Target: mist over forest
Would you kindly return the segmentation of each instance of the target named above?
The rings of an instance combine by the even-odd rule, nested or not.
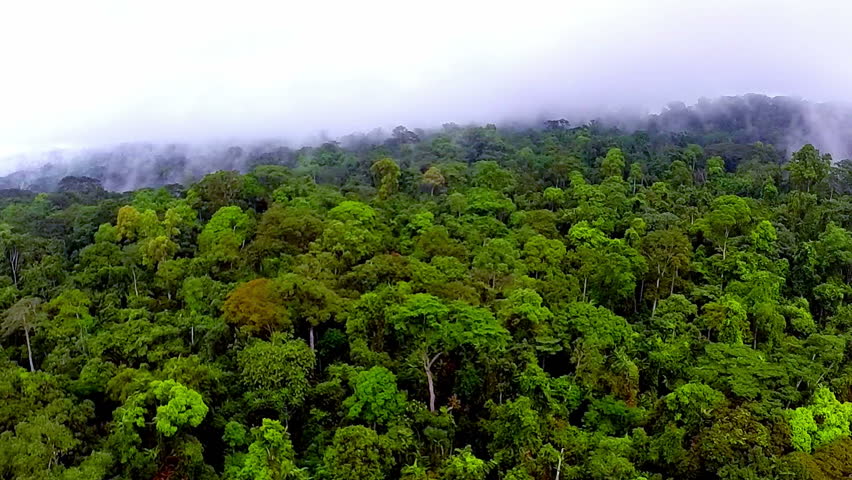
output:
[[[0,178],[0,188],[52,192],[58,189],[62,178],[69,176],[89,177],[97,180],[109,191],[122,191],[178,184],[185,186],[206,174],[220,170],[234,170],[245,173],[258,165],[278,165],[304,170],[322,149],[337,146],[352,150],[355,154],[383,145],[397,152],[400,143],[415,145],[404,153],[400,160],[404,166],[411,166],[435,138],[453,137],[464,144],[466,132],[456,123],[442,126],[428,125],[423,128],[376,129],[367,132],[313,141],[311,145],[300,145],[288,140],[284,131],[281,138],[233,143],[221,141],[202,144],[133,142],[83,150],[60,150],[7,157],[1,164],[18,166],[17,170]],[[660,113],[643,115],[607,113],[590,119],[569,111],[557,118],[503,122],[495,126],[505,132],[544,129],[560,120],[563,127],[583,127],[593,124],[599,128],[616,129],[626,134],[641,131],[654,136],[658,144],[667,140],[673,144],[694,143],[720,154],[733,169],[743,158],[742,145],[757,142],[773,145],[778,151],[779,161],[806,143],[811,143],[837,160],[848,158],[852,148],[852,108],[841,104],[815,103],[796,98],[749,95],[703,99],[693,105],[671,101]]]

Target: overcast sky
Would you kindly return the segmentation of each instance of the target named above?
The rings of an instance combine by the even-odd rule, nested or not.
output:
[[[230,1],[9,1],[0,7],[0,154],[68,146],[93,146],[123,141],[198,141],[276,136],[298,142],[323,129],[333,136],[402,124],[412,127],[433,127],[445,122],[495,122],[547,113],[553,116],[601,108],[640,107],[656,109],[672,99],[692,103],[700,97],[751,92],[800,96],[812,100],[848,100],[852,97],[851,6],[843,1],[619,1],[611,0],[498,2],[494,1]]]

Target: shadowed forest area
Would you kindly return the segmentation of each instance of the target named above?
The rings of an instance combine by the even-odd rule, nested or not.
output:
[[[135,163],[138,190],[118,194],[103,188],[120,184],[98,167],[69,176],[25,177],[31,189],[0,189],[0,479],[162,479],[493,480],[836,479],[852,476],[852,161],[833,159],[824,150],[843,151],[842,136],[830,136],[785,100],[745,97],[687,108],[675,105],[627,130],[600,121],[577,125],[554,119],[537,128],[448,125],[430,132],[399,127],[387,138],[359,136],[305,148],[231,149],[203,167],[224,168],[184,187],[185,168],[173,176],[154,163]]]

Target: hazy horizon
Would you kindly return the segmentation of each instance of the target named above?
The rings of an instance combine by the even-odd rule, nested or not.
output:
[[[852,37],[843,24],[852,7],[831,2],[717,2],[713,5],[688,5],[666,0],[647,5],[610,0],[596,3],[532,1],[511,9],[482,2],[437,2],[422,8],[383,1],[360,5],[286,5],[254,1],[230,8],[199,2],[129,4],[93,1],[62,5],[14,4],[0,18],[0,53],[8,73],[0,82],[0,156],[66,147],[96,147],[125,142],[199,142],[279,138],[299,145],[322,133],[332,137],[394,126],[437,127],[444,123],[495,123],[544,117],[591,116],[604,111],[653,111],[676,99],[690,104],[702,97],[756,93],[799,97],[816,102],[852,100],[852,65],[838,60]]]

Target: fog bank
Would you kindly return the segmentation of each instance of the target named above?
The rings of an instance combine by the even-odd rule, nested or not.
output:
[[[201,1],[136,3],[86,0],[72,3],[13,2],[5,6],[0,22],[0,52],[4,73],[0,79],[0,154],[102,146],[128,142],[238,143],[273,137],[294,144],[381,127],[404,125],[430,127],[446,122],[479,123],[597,115],[620,110],[655,112],[675,98],[690,104],[701,98],[750,92],[799,96],[818,102],[851,100],[852,64],[843,60],[852,35],[846,25],[852,6],[832,1],[721,1],[708,5],[664,0],[641,2],[607,0],[599,2],[533,1],[505,5],[482,1],[415,4],[386,1],[362,2],[245,2],[222,4]]]

